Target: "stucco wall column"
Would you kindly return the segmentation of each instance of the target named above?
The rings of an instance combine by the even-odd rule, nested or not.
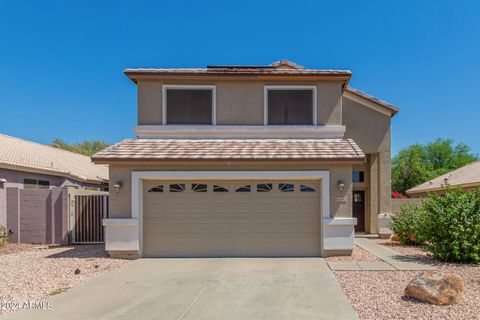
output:
[[[379,184],[379,199],[378,232],[379,236],[385,238],[389,238],[392,232],[389,227],[390,222],[391,208],[391,156],[389,151],[379,153]]]
[[[370,198],[370,207],[369,205],[370,213],[370,222],[367,231],[369,233],[376,233],[378,228],[378,224],[379,204],[379,187],[378,183],[379,179],[379,157],[378,153],[373,153],[368,155],[369,182]]]

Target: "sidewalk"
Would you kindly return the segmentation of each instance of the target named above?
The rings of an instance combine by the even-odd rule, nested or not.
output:
[[[355,238],[355,244],[359,247],[374,255],[384,261],[381,262],[328,262],[330,269],[336,271],[422,271],[435,270],[436,268],[429,264],[408,257],[394,250],[378,244],[367,238]]]

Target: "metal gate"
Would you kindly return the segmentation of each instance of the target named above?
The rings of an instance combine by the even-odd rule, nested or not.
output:
[[[108,194],[104,192],[97,192],[97,194],[91,194],[81,195],[73,194],[71,197],[71,221],[72,225],[71,232],[71,237],[72,243],[80,244],[85,243],[104,243],[104,232],[103,219],[108,217]]]

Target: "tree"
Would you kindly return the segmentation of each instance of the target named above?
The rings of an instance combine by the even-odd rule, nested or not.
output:
[[[470,153],[470,147],[463,143],[455,144],[453,140],[439,138],[424,145],[416,144],[410,146],[400,151],[392,160],[392,190],[404,194],[406,190],[436,177],[463,166],[478,159],[477,155]]]
[[[76,143],[72,144],[64,142],[62,139],[56,138],[50,146],[69,151],[85,155],[90,156],[108,147],[110,144],[102,141],[96,140],[88,141],[86,140],[80,143]]]

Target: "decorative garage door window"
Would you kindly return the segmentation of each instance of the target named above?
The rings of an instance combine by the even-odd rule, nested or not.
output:
[[[282,192],[293,192],[294,190],[294,184],[290,183],[280,183],[278,186],[279,190]]]
[[[207,184],[192,184],[191,187],[192,191],[195,192],[207,192]]]
[[[217,185],[214,185],[213,188],[213,192],[229,192],[229,190],[225,187]]]
[[[157,185],[159,186],[152,187],[152,188],[147,191],[149,192],[163,192],[163,185]]]
[[[235,192],[250,192],[251,190],[251,185],[243,185],[245,186],[241,186],[236,189]]]
[[[307,185],[300,185],[300,191],[303,192],[316,192],[315,188],[313,186]]]
[[[183,192],[204,193],[210,192],[219,193],[223,193],[231,191],[238,193],[247,193],[254,192],[259,193],[298,192],[317,192],[317,186],[308,184],[297,184],[284,182],[282,183],[275,183],[267,182],[263,183],[250,184],[238,184],[234,185],[230,184],[214,184],[210,185],[206,183],[191,183],[187,184],[183,183],[176,183],[162,184],[150,186],[149,193],[162,193],[166,192],[177,193]],[[362,200],[354,198],[354,202],[356,200]],[[361,196],[358,194],[357,198]]]
[[[273,187],[272,183],[268,183],[264,184],[257,184],[257,192],[271,192],[272,190],[272,185]]]
[[[169,187],[170,192],[181,192],[185,191],[185,184],[170,184],[170,189]]]

